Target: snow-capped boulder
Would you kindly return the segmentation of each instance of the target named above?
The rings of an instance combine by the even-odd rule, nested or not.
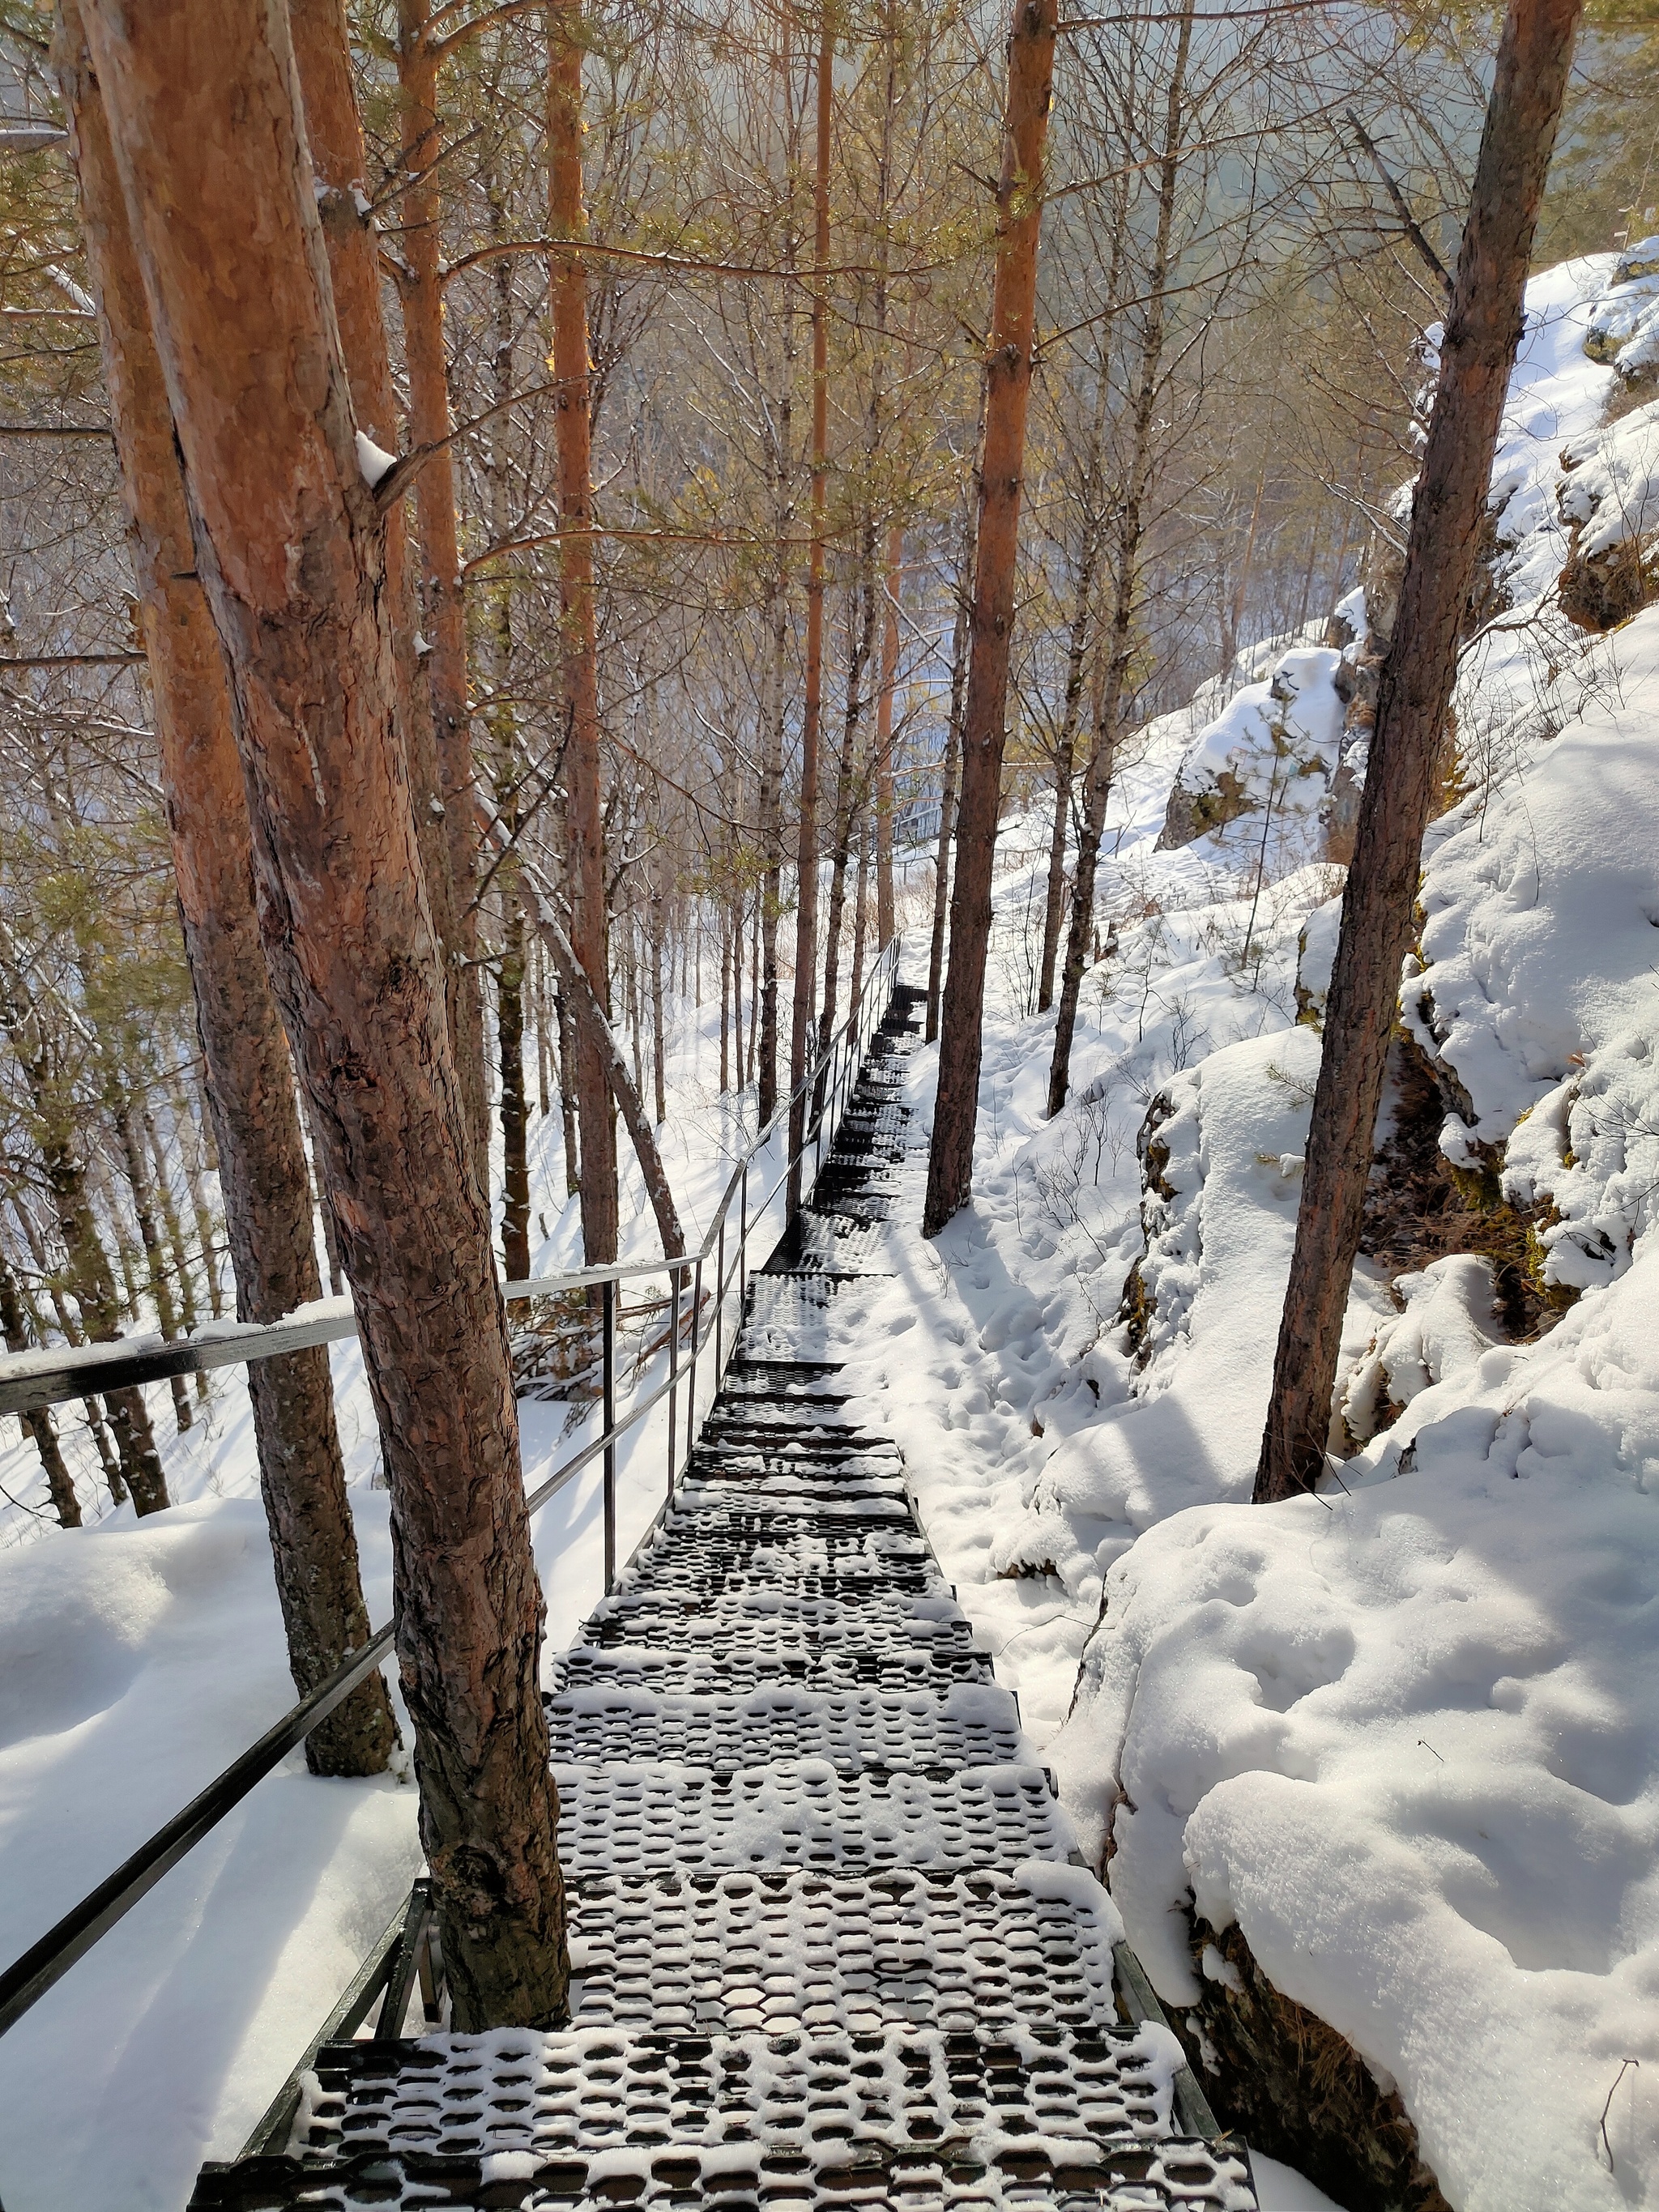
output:
[[[1279,653],[1265,679],[1244,685],[1198,734],[1182,762],[1170,794],[1158,850],[1175,849],[1208,838],[1217,854],[1241,860],[1269,840],[1275,854],[1286,857],[1299,838],[1310,860],[1318,842],[1317,820],[1337,767],[1347,704],[1335,684],[1342,654],[1334,647],[1303,646]]]

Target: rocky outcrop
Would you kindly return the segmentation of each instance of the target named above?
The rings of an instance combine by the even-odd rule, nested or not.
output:
[[[1626,386],[1633,389],[1650,386],[1659,374],[1659,238],[1647,238],[1629,247],[1619,257],[1608,289],[1590,310],[1583,344],[1586,355],[1596,362],[1613,367]]]
[[[1263,2152],[1294,2166],[1350,2212],[1451,2212],[1434,2175],[1421,2158],[1415,2127],[1395,2087],[1379,2080],[1353,2047],[1313,2013],[1281,1994],[1262,1974],[1237,1926],[1218,1932],[1190,1920],[1192,1949],[1201,1994],[1194,2006],[1170,2016],[1218,2116]]]

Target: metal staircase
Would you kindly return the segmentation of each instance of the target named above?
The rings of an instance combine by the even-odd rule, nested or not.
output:
[[[750,1289],[743,1334],[674,1500],[559,1666],[549,1706],[573,1934],[573,2021],[557,2032],[398,2035],[423,1986],[435,1997],[430,1949],[406,1942],[374,2035],[326,2043],[303,2078],[286,2142],[200,2175],[197,2212],[258,2207],[524,2208],[524,2212],[596,2212],[605,2205],[777,2212],[828,2206],[1140,2212],[1175,2206],[1254,2212],[1248,2156],[1217,2129],[1131,1954],[1113,1952],[1105,1896],[1078,1861],[1050,1785],[914,1518],[897,1449],[849,1413],[820,1324],[844,1285],[881,1267],[880,1231],[906,1143],[902,1066],[918,1032],[915,992],[897,989],[806,1210]]]

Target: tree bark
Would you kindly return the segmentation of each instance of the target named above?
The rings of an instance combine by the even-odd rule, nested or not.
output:
[[[448,855],[454,933],[445,970],[447,1015],[454,1040],[473,1167],[482,1190],[488,1192],[489,1116],[484,1063],[482,986],[477,964],[476,872],[471,801],[474,774],[463,594],[444,328],[437,165],[442,149],[436,94],[441,53],[428,29],[431,0],[398,0],[398,76],[402,108],[400,168],[408,179],[403,194],[400,279],[411,443],[428,455],[415,480],[425,657]]]
[[[131,1097],[117,1073],[106,1070],[106,1103],[119,1142],[144,1257],[148,1286],[165,1342],[177,1340],[179,1320],[156,1217],[154,1185],[135,1121]],[[169,1378],[178,1432],[183,1435],[192,1428],[193,1419],[185,1377],[178,1375]]]
[[[951,854],[961,749],[962,716],[965,694],[972,569],[974,564],[980,475],[979,457],[983,435],[984,386],[982,378],[980,415],[976,428],[970,480],[970,495],[965,501],[956,580],[956,614],[953,625],[951,686],[945,751],[942,763],[940,813],[937,842],[924,1042],[933,1042],[938,1036],[949,904]]]
[[[521,855],[520,871],[527,914],[559,969],[564,1000],[574,1014],[573,1028],[584,1034],[589,1047],[604,1066],[609,1091],[614,1096],[635,1148],[666,1257],[679,1256],[685,1249],[682,1229],[653,1130],[607,1017],[559,920],[551,890],[533,863]],[[508,835],[500,817],[481,808],[480,826],[485,839],[501,850]]]
[[[847,877],[856,822],[861,818],[866,783],[858,747],[858,734],[864,708],[863,682],[875,638],[876,581],[873,571],[874,535],[872,516],[866,522],[860,587],[849,599],[850,649],[842,738],[837,765],[835,805],[835,834],[825,937],[824,979],[818,1034],[819,1054],[827,1052],[834,1030],[839,986],[840,945],[845,917]],[[820,1105],[827,1068],[820,1076],[814,1110]]]
[[[560,574],[565,728],[564,775],[573,948],[601,1011],[609,1008],[608,917],[603,832],[591,467],[591,383],[585,261],[578,252],[562,252],[550,257],[561,529]],[[576,0],[557,0],[548,9],[550,47],[547,124],[549,231],[555,238],[579,242],[587,233],[582,165],[582,47],[575,37]],[[605,1056],[590,1024],[580,1025],[576,1042],[576,1081],[582,1164],[580,1191],[585,1260],[592,1267],[617,1257],[618,1227],[617,1144]]]
[[[1061,1110],[1069,1091],[1070,1061],[1081,988],[1094,940],[1097,868],[1113,777],[1122,700],[1127,688],[1139,591],[1140,554],[1150,484],[1157,401],[1161,388],[1174,215],[1185,126],[1187,80],[1195,10],[1188,0],[1181,15],[1175,57],[1167,93],[1159,165],[1158,211],[1132,420],[1128,464],[1120,502],[1113,562],[1113,608],[1103,652],[1067,938],[1046,1109],[1051,1119]],[[1120,200],[1119,240],[1124,235],[1127,204]]]
[[[563,2015],[568,1977],[546,1727],[538,1681],[542,1607],[531,1551],[504,1316],[456,1070],[398,733],[381,513],[359,465],[284,12],[257,0],[92,0],[84,15],[195,508],[198,550],[230,672],[269,963],[309,1100],[353,1288],[392,1500],[402,1685],[416,1727],[422,1841],[434,1880],[458,2027],[532,2024]]]
[[[831,0],[821,0],[820,34],[816,66],[816,137],[814,183],[814,267],[811,314],[812,404],[807,614],[801,744],[801,785],[796,850],[797,921],[790,1048],[788,1149],[792,1160],[787,1200],[791,1211],[799,1201],[801,1182],[799,1158],[805,1133],[807,1102],[802,1090],[811,1049],[816,965],[818,873],[817,785],[823,680],[823,642],[828,472],[828,273],[830,237],[830,191],[835,35]]]
[[[1076,738],[1080,716],[1085,662],[1105,519],[1101,471],[1109,386],[1108,356],[1103,341],[1082,495],[1084,502],[1083,534],[1075,574],[1073,613],[1069,626],[1060,726],[1055,745],[1054,802],[1036,1006],[1040,1013],[1052,1006],[1064,900],[1066,852],[1072,805]],[[1108,301],[1115,301],[1118,273],[1115,255],[1108,288]]]
[[[1441,351],[1437,392],[1414,497],[1397,615],[1379,684],[1376,714],[1326,1012],[1292,1260],[1254,1498],[1269,1503],[1314,1486],[1325,1468],[1342,1322],[1360,1236],[1377,1117],[1441,738],[1456,672],[1459,639],[1486,519],[1492,459],[1523,323],[1526,275],[1581,13],[1581,0],[1510,0]]]
[[[222,653],[195,563],[191,520],[169,406],[98,87],[82,43],[72,0],[66,0],[58,74],[71,124],[86,246],[102,313],[106,374],[121,462],[172,840],[181,926],[192,983],[241,1321],[272,1321],[320,1294],[306,1166],[287,1044],[270,984],[254,902],[252,843]],[[318,1347],[248,1366],[263,1498],[293,1680],[304,1697],[369,1637],[325,1349]],[[357,1776],[382,1771],[398,1737],[384,1680],[376,1673],[306,1740],[313,1772]]]
[[[65,1528],[81,1527],[82,1518],[77,1494],[60,1449],[55,1424],[50,1408],[37,1408],[19,1416],[23,1427],[34,1442],[53,1508],[62,1526]],[[33,1349],[34,1340],[27,1328],[20,1291],[3,1246],[0,1244],[0,1328],[8,1351],[15,1354]]]
[[[998,228],[975,570],[948,968],[943,999],[938,1085],[922,1233],[935,1236],[970,1197],[981,1051],[984,975],[990,928],[992,869],[999,818],[1026,420],[1031,376],[1043,167],[1058,13],[1057,0],[1016,0],[1010,40],[1003,161],[998,192]]]
[[[368,208],[365,155],[355,94],[349,30],[343,0],[290,0],[289,15],[339,329],[357,423],[384,452],[398,453],[401,420],[391,367],[383,305],[380,237]],[[414,817],[433,920],[450,974],[459,975],[466,951],[455,910],[454,883],[434,720],[433,690],[418,652],[419,599],[404,502],[399,499],[386,513],[386,567],[392,605],[398,721],[408,759]],[[453,1024],[458,1012],[453,993],[447,992]],[[455,1037],[459,1059],[466,1040]]]
[[[112,1342],[121,1335],[119,1297],[88,1192],[87,1168],[77,1141],[74,1097],[56,1052],[28,992],[3,922],[0,922],[0,1027],[5,1030],[25,1078],[46,1182],[66,1257],[65,1285],[79,1310],[79,1328],[91,1342]],[[136,1386],[105,1394],[105,1413],[115,1443],[124,1487],[140,1516],[167,1508],[170,1499],[143,1390]]]
[[[884,583],[884,616],[876,736],[875,776],[877,923],[878,950],[884,950],[895,933],[894,846],[893,842],[894,792],[893,728],[895,694],[899,654],[899,597],[902,586],[903,526],[895,521],[888,534]]]
[[[527,1114],[524,1071],[524,988],[526,940],[523,908],[515,882],[503,885],[504,914],[497,1001],[497,1031],[501,1093],[500,1113],[503,1145],[502,1246],[505,1275],[508,1280],[524,1279],[531,1273],[529,1242],[530,1188],[526,1148]]]

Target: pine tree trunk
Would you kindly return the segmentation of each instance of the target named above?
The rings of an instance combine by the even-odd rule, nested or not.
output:
[[[0,1023],[12,1043],[28,1091],[45,1176],[66,1258],[64,1285],[79,1310],[79,1329],[87,1340],[114,1342],[122,1334],[119,1296],[88,1194],[87,1169],[77,1142],[73,1096],[15,957],[9,934],[0,921]],[[142,1389],[132,1387],[106,1394],[106,1414],[117,1450],[123,1483],[139,1516],[167,1509],[171,1501]]]
[[[565,2012],[568,1972],[547,1735],[538,1676],[543,1611],[531,1552],[504,1316],[455,1064],[398,732],[382,515],[359,465],[284,13],[254,0],[90,0],[84,13],[191,490],[199,556],[230,671],[270,969],[310,1103],[354,1293],[392,1499],[402,1685],[416,1727],[422,1840],[433,1875],[458,2028],[550,2021]]]
[[[814,270],[811,315],[812,394],[810,542],[801,750],[801,783],[796,849],[797,918],[790,1048],[788,1151],[793,1161],[787,1200],[791,1211],[799,1203],[801,1179],[798,1156],[804,1140],[807,1102],[801,1091],[811,1049],[816,969],[818,877],[817,787],[823,681],[823,641],[828,475],[828,272],[830,236],[830,184],[833,106],[834,24],[829,0],[823,2],[816,68],[816,143],[814,180]]]
[[[272,1321],[320,1294],[307,1173],[289,1054],[268,976],[253,893],[253,857],[222,653],[193,560],[191,526],[168,403],[100,99],[69,8],[59,76],[74,130],[84,232],[102,313],[106,376],[122,465],[172,836],[179,909],[214,1118],[240,1320]],[[327,1677],[370,1633],[336,1422],[327,1352],[319,1346],[248,1366],[263,1496],[293,1678],[302,1696]],[[316,1773],[362,1775],[382,1771],[398,1737],[385,1683],[376,1673],[306,1740],[307,1763]]]
[[[399,438],[399,411],[390,360],[383,306],[380,235],[368,214],[367,165],[356,106],[344,0],[289,0],[289,15],[337,319],[357,424],[384,452],[396,453]],[[412,805],[429,903],[449,975],[461,978],[468,946],[457,920],[453,867],[434,717],[434,694],[418,649],[420,602],[404,501],[398,500],[386,513],[386,566],[392,608],[398,714],[409,767]],[[459,1065],[467,1041],[454,1029],[462,1010],[455,990],[446,990]]]
[[[1084,687],[1085,667],[1105,517],[1101,473],[1109,388],[1108,358],[1103,341],[1082,495],[1085,505],[1083,536],[1073,583],[1073,607],[1068,634],[1061,719],[1054,755],[1054,802],[1036,1006],[1040,1013],[1052,1006],[1065,892],[1066,861],[1072,803],[1075,750]],[[1115,301],[1122,225],[1116,232],[1107,299]]]
[[[441,51],[428,27],[431,0],[398,0],[398,75],[402,109],[400,169],[409,180],[401,197],[401,287],[410,437],[428,454],[414,481],[426,668],[447,850],[453,921],[445,972],[447,1016],[455,1045],[473,1166],[482,1190],[488,1192],[489,1122],[481,982],[477,965],[476,846],[471,805],[474,774],[464,610],[443,314],[438,164],[445,140],[436,106]]]
[[[972,477],[973,495],[966,501],[956,580],[956,616],[953,626],[951,687],[945,751],[941,769],[940,813],[936,843],[933,897],[924,1041],[932,1043],[938,1036],[949,904],[951,856],[960,760],[962,721],[967,672],[971,571],[974,561],[979,479],[978,453],[983,431],[983,392],[981,389],[981,419],[976,431]]]
[[[185,1334],[192,1333],[198,1326],[198,1316],[189,1259],[178,1208],[173,1193],[169,1164],[155,1121],[147,1103],[138,1108],[138,1117],[167,1248],[167,1274],[173,1289],[180,1326]],[[205,1403],[210,1394],[207,1371],[198,1370],[193,1380],[197,1401]]]
[[[1120,495],[1113,563],[1113,608],[1103,653],[1066,951],[1046,1106],[1050,1119],[1061,1111],[1070,1087],[1070,1060],[1083,979],[1095,939],[1096,876],[1115,766],[1121,704],[1127,689],[1139,585],[1139,567],[1152,460],[1157,404],[1162,385],[1172,229],[1187,118],[1187,81],[1195,12],[1193,0],[1188,0],[1181,15],[1176,53],[1166,95],[1156,222],[1133,407],[1127,479]]]
[[[149,1166],[136,1127],[131,1098],[118,1081],[108,1085],[107,1101],[125,1163],[144,1256],[149,1291],[155,1305],[163,1340],[173,1341],[179,1334],[179,1322],[156,1219],[153,1185]],[[185,1433],[194,1425],[185,1377],[178,1375],[168,1379],[179,1434]]]
[[[71,1476],[63,1458],[51,1409],[38,1407],[19,1416],[24,1428],[34,1442],[53,1507],[61,1526],[67,1528],[82,1526],[81,1509]],[[0,1244],[0,1327],[8,1352],[16,1354],[33,1349],[36,1340],[27,1328],[19,1288],[3,1246]]]
[[[562,981],[554,985],[556,1014],[558,1034],[558,1073],[565,1180],[567,1197],[575,1194],[580,1189],[580,1135],[577,1100],[574,1085],[575,1025]]]
[[[1416,489],[1393,636],[1380,678],[1376,713],[1324,1021],[1322,1057],[1312,1109],[1297,1227],[1254,1498],[1263,1504],[1313,1487],[1325,1468],[1342,1323],[1361,1232],[1364,1203],[1438,753],[1456,672],[1458,648],[1483,531],[1495,447],[1523,323],[1526,275],[1582,9],[1581,0],[1510,0],[1440,356],[1437,392]]]
[[[577,252],[550,256],[556,428],[560,489],[560,574],[565,728],[565,787],[572,946],[602,1011],[610,1007],[607,898],[603,835],[591,465],[591,396],[585,262]],[[557,0],[549,9],[550,49],[547,122],[549,229],[556,239],[580,241],[587,233],[582,166],[582,48],[575,34],[575,0]],[[617,1257],[618,1230],[617,1157],[605,1053],[586,1024],[577,1030],[575,1079],[582,1159],[580,1189],[585,1261],[591,1267]]]
[[[894,792],[893,731],[895,694],[899,654],[899,602],[902,574],[903,527],[896,521],[890,529],[885,554],[883,599],[884,613],[877,721],[875,768],[877,932],[878,949],[884,950],[895,933],[894,851],[893,842]]]
[[[216,1321],[223,1316],[223,1301],[220,1281],[217,1232],[204,1179],[200,1135],[191,1097],[201,1100],[205,1075],[201,1061],[196,1063],[189,1096],[180,1085],[174,1088],[170,1097],[175,1127],[179,1131],[196,1232],[203,1261],[211,1317]]]
[[[837,1007],[840,945],[845,915],[848,866],[852,855],[854,823],[862,815],[862,777],[858,754],[858,734],[864,708],[863,681],[873,647],[876,605],[873,517],[866,517],[860,586],[848,606],[850,647],[842,739],[837,764],[831,878],[827,920],[823,992],[818,1036],[819,1052],[826,1052],[833,1033]]]
[[[497,1035],[501,1091],[500,1114],[503,1143],[502,1243],[505,1275],[507,1280],[524,1280],[531,1273],[529,1243],[530,1189],[527,1158],[527,1112],[524,1074],[524,1011],[525,930],[523,909],[514,882],[502,883],[504,908],[502,945],[498,972]]]
[[[870,854],[870,827],[867,815],[860,811],[858,830],[857,866],[854,897],[853,944],[848,986],[848,1015],[847,1032],[849,1042],[854,1038],[859,1001],[863,988],[866,956]]]
[[[935,1236],[970,1196],[981,1050],[984,976],[990,929],[992,870],[999,819],[1027,409],[1030,386],[1043,166],[1058,12],[1057,0],[1015,0],[1009,58],[979,517],[951,923],[950,957],[942,1005],[938,1085],[922,1233]]]
[[[666,1120],[665,1048],[663,932],[665,925],[660,890],[653,885],[651,896],[651,990],[653,1048],[653,1056],[655,1122],[659,1128]]]

